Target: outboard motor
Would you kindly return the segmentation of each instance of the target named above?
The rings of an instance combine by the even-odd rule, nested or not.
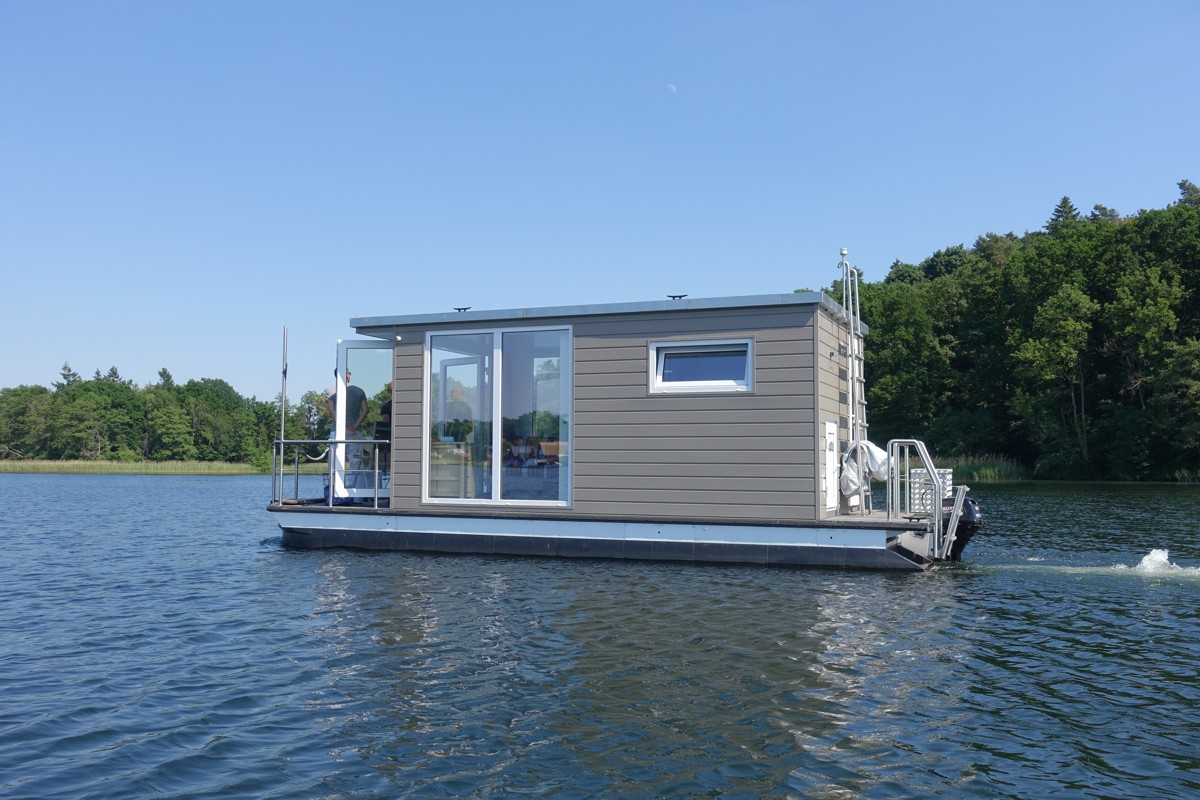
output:
[[[983,516],[976,499],[968,496],[965,500],[958,522],[955,538],[947,559],[952,562],[961,561],[963,552],[970,540],[981,528],[983,524]],[[953,509],[953,502],[950,498],[943,503],[943,525],[948,525]]]

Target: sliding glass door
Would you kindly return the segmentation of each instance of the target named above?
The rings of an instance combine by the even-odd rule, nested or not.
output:
[[[430,334],[427,341],[426,408],[428,412],[425,455],[426,501],[564,505],[569,502],[571,391],[571,331],[566,328]]]
[[[428,440],[428,494],[429,498],[488,499],[493,498],[492,438],[492,376],[495,354],[492,333],[469,333],[431,336],[429,348],[428,401],[431,422]]]
[[[505,466],[501,497],[506,500],[561,501],[566,499],[569,453],[569,437],[570,381],[564,381],[564,354],[569,363],[569,333],[564,330],[506,332],[502,334],[503,378],[501,389],[502,427],[501,449]]]

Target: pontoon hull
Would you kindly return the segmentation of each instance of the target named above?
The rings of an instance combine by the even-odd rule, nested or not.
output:
[[[894,547],[899,530],[882,521],[854,525],[843,522],[805,526],[790,524],[770,525],[700,524],[688,522],[662,522],[403,514],[384,510],[275,506],[270,509],[283,531],[282,542],[285,547],[312,549],[337,547],[372,550],[556,557],[569,557],[876,569],[917,571],[930,565]]]

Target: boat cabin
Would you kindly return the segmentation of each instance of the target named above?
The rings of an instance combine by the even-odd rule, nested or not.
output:
[[[494,514],[499,509],[527,508],[567,518],[623,517],[741,521],[748,519],[814,521],[840,513],[836,466],[848,439],[847,329],[841,308],[821,293],[550,308],[454,312],[429,315],[355,318],[350,324],[368,340],[342,341],[339,348],[339,369],[370,398],[390,396],[389,443],[382,468],[389,476],[386,498],[391,509],[453,509],[458,513]],[[374,495],[374,480],[361,480],[373,466],[370,448],[350,446],[360,458],[334,492],[343,497]]]

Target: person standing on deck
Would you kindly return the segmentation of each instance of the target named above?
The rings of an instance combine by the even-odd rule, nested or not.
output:
[[[351,373],[347,370],[346,377],[346,395],[349,412],[345,418],[347,438],[356,437],[362,423],[365,419],[369,410],[366,394],[361,388],[350,383]],[[336,385],[328,388],[326,392],[327,409],[336,427],[337,413]]]
[[[347,440],[360,438],[359,429],[370,411],[365,391],[350,382],[351,374],[347,369],[346,376],[346,395],[348,412],[345,419],[346,431],[345,436]],[[357,471],[365,468],[368,460],[366,445],[353,444],[346,447],[346,465],[350,470]],[[330,434],[331,439],[335,438],[337,415],[337,399],[336,385],[327,389],[326,396],[327,409],[333,421]],[[347,476],[347,486],[357,483],[357,477]]]

